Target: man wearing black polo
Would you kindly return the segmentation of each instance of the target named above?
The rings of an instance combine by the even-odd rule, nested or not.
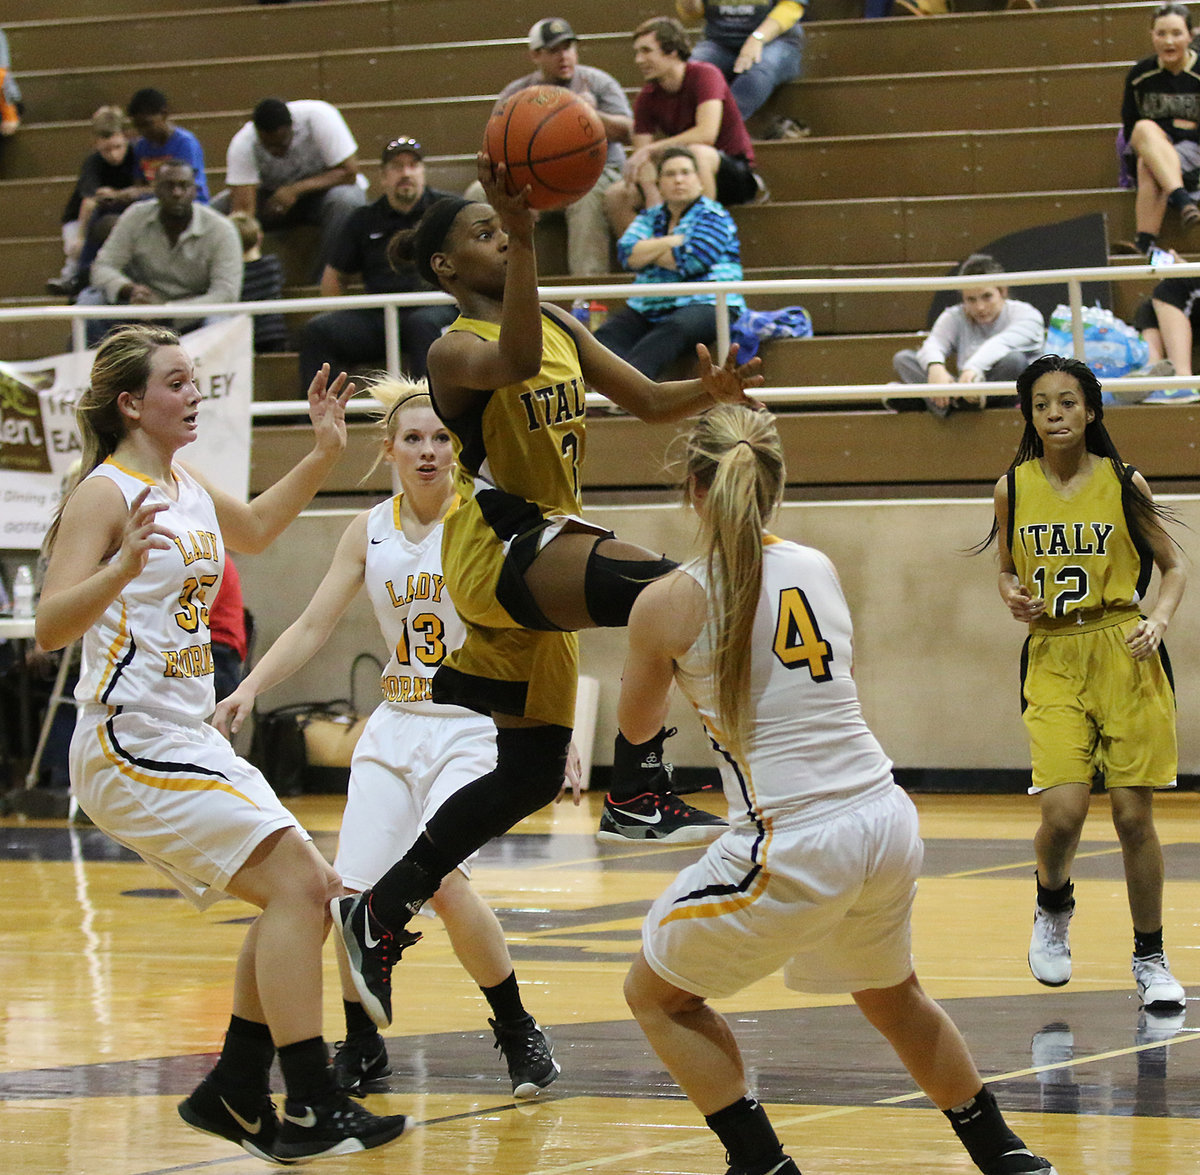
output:
[[[410,265],[393,271],[385,255],[388,242],[397,231],[416,226],[428,207],[447,193],[427,188],[422,146],[412,138],[398,138],[383,148],[380,182],[384,194],[372,203],[354,211],[336,241],[321,278],[320,295],[330,297],[346,294],[351,280],[359,274],[366,293],[413,292],[430,288]],[[299,386],[305,390],[322,363],[329,362],[332,371],[383,365],[386,352],[383,309],[373,308],[333,311],[315,316],[302,330],[299,365]],[[414,379],[425,375],[427,349],[458,313],[451,304],[399,309],[401,365]]]

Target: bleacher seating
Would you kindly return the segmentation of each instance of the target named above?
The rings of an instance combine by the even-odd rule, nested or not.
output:
[[[938,275],[986,241],[1023,228],[1099,211],[1106,215],[1111,243],[1133,236],[1133,195],[1117,188],[1113,141],[1124,69],[1148,50],[1148,7],[1140,3],[1059,4],[1046,0],[1039,11],[961,11],[945,17],[862,21],[852,0],[814,0],[809,20],[806,76],[780,91],[751,127],[780,112],[812,126],[810,139],[755,145],[773,199],[764,205],[735,209],[748,277],[868,277]],[[4,22],[28,106],[25,123],[0,160],[0,305],[46,301],[41,285],[60,265],[59,214],[89,141],[87,119],[101,102],[123,102],[141,85],[165,90],[178,121],[201,136],[214,192],[222,185],[226,143],[259,97],[323,97],[340,106],[355,134],[367,174],[373,176],[380,146],[398,133],[413,134],[426,144],[431,184],[458,189],[472,176],[472,158],[494,93],[526,64],[524,31],[546,11],[542,0],[510,0],[483,13],[478,0],[339,0],[264,6],[208,0],[197,10],[177,0],[76,0],[67,19],[52,0],[23,0],[20,20]],[[857,293],[806,298],[818,336],[764,349],[769,385],[876,382],[889,378],[891,354],[925,328],[928,295]],[[628,32],[643,18],[671,6],[615,0],[574,18],[585,62],[607,69],[636,92]],[[0,323],[0,358],[33,358],[67,346],[61,323]],[[296,394],[294,356],[259,357],[255,397],[286,400]],[[268,478],[277,449],[283,425],[256,426],[255,481]],[[896,418],[849,412],[864,449],[883,441]],[[563,279],[562,235],[549,232],[539,247],[546,282]],[[1117,284],[1113,306],[1127,317],[1145,285]],[[999,425],[983,420],[973,428],[991,446],[980,470],[994,468]],[[1183,248],[1173,217],[1168,219],[1162,243]],[[909,431],[946,428],[921,416],[903,424]],[[986,0],[962,0],[958,8],[983,8]]]

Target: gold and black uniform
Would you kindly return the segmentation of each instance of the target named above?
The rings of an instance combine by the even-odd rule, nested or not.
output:
[[[468,632],[463,646],[450,655],[434,679],[434,699],[485,712],[499,711],[568,727],[573,726],[579,645],[576,634],[536,627],[529,610],[537,611],[523,589],[523,573],[538,551],[563,529],[586,529],[605,536],[609,531],[582,522],[578,473],[585,449],[585,389],[576,343],[565,327],[543,310],[543,357],[540,372],[530,380],[497,388],[469,412],[452,419],[437,412],[454,438],[458,463],[457,486],[465,504],[445,520],[442,571]],[[447,329],[470,332],[492,342],[499,338],[499,324],[460,317]]]
[[[1176,783],[1177,759],[1174,694],[1164,649],[1145,661],[1134,660],[1125,642],[1140,618],[1140,606],[1154,566],[1149,545],[1137,541],[1122,502],[1121,483],[1132,478],[1134,470],[1097,457],[1090,479],[1068,498],[1050,486],[1038,458],[1020,464],[1009,474],[1009,545],[1018,578],[1033,596],[1045,599],[1046,613],[1032,622],[1022,661],[1024,719],[1031,741],[1034,792],[1066,782],[1090,783],[1096,767],[1104,770],[1106,787],[1130,786],[1171,787]]]

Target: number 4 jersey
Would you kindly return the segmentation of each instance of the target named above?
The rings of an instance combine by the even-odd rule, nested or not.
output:
[[[713,634],[707,626],[678,666],[676,681],[697,709],[723,761],[721,768],[732,824],[755,823],[765,817],[808,816],[892,784],[891,763],[864,720],[852,673],[852,621],[833,563],[818,550],[765,535],[763,557],[763,583],[753,627],[750,695],[744,702],[751,719],[746,763],[734,762],[722,745],[710,664]],[[681,569],[707,589],[707,570],[703,561],[692,561]]]
[[[1060,629],[1064,622],[1080,626],[1112,622],[1113,614],[1135,614],[1149,581],[1154,564],[1149,549],[1137,550],[1122,505],[1121,480],[1133,477],[1133,466],[1124,466],[1120,475],[1109,459],[1095,458],[1092,475],[1073,496],[1066,498],[1049,484],[1038,458],[1020,464],[1009,474],[1009,547],[1020,582],[1035,596],[1046,600],[1045,617],[1032,622],[1031,629]]]
[[[173,467],[177,493],[174,501],[148,479],[107,460],[90,473],[88,478],[107,477],[119,487],[128,505],[150,484],[149,503],[166,502],[168,507],[156,516],[155,523],[171,532],[172,546],[151,551],[144,570],[123,589],[83,638],[81,675],[75,693],[76,701],[170,711],[194,719],[205,719],[215,708],[208,608],[219,588],[226,557],[214,505],[208,492],[180,466]]]

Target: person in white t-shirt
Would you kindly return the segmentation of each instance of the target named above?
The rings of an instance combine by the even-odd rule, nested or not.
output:
[[[266,233],[307,223],[321,226],[320,256],[314,262],[318,277],[334,243],[352,212],[366,203],[367,180],[359,173],[356,142],[338,108],[322,100],[285,101],[268,97],[257,104],[251,118],[232,136],[226,157],[228,196],[218,197],[220,211],[256,214]]]

